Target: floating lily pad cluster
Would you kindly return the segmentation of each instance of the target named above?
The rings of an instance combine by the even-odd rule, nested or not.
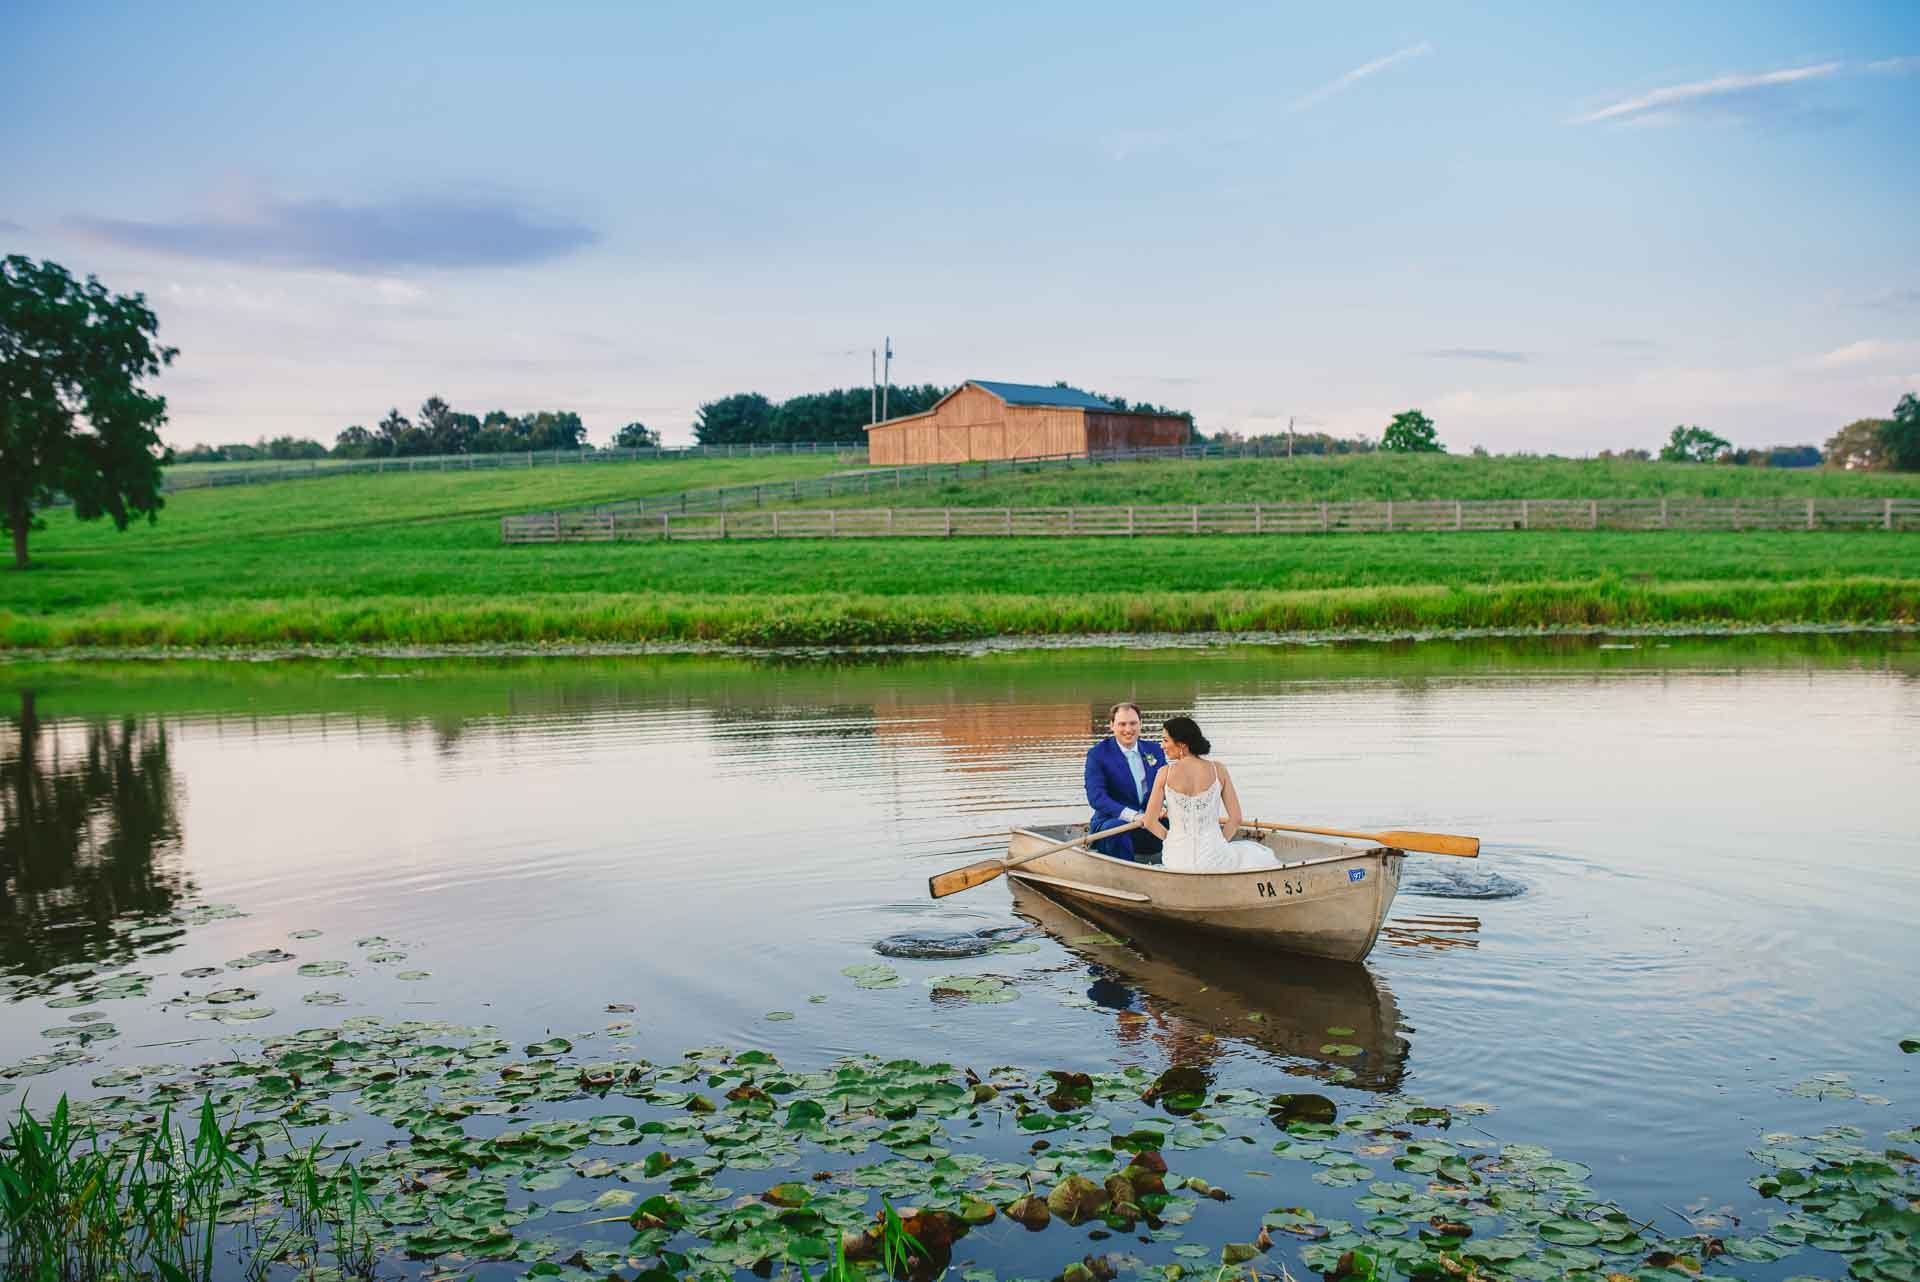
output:
[[[1030,1277],[1099,1282],[1125,1273],[1172,1281],[1204,1261],[1208,1278],[1249,1263],[1267,1274],[1303,1267],[1336,1278],[1418,1277],[1681,1281],[1737,1263],[1828,1250],[1865,1282],[1911,1282],[1919,1182],[1908,1129],[1877,1153],[1850,1127],[1807,1138],[1770,1134],[1753,1155],[1767,1170],[1754,1187],[1789,1208],[1762,1232],[1671,1234],[1599,1197],[1586,1167],[1527,1144],[1503,1143],[1460,1123],[1485,1106],[1440,1107],[1393,1095],[1344,1113],[1330,1096],[1211,1088],[1203,1073],[992,1069],[982,1077],[947,1064],[851,1057],[814,1070],[788,1068],[766,1051],[702,1047],[668,1063],[578,1049],[631,1026],[510,1043],[493,1028],[367,1017],[248,1042],[249,1052],[196,1067],[166,1064],[118,1069],[93,1081],[105,1096],[76,1105],[76,1115],[123,1139],[139,1135],[163,1105],[211,1100],[260,1163],[234,1193],[225,1219],[238,1230],[284,1216],[279,1193],[304,1144],[328,1135],[326,1179],[351,1158],[377,1206],[376,1249],[463,1269],[478,1261],[518,1262],[542,1280],[597,1282],[611,1272],[716,1278],[846,1257],[860,1267],[882,1250],[887,1203],[927,1249],[928,1268],[955,1267],[967,1282],[992,1282],[994,1262]],[[1270,1203],[1201,1178],[1227,1155],[1257,1153],[1307,1167],[1313,1184],[1356,1190],[1350,1216]],[[974,1233],[1003,1218],[1020,1232]]]

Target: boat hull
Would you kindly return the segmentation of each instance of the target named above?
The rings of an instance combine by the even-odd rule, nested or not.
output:
[[[1180,872],[1109,856],[1081,847],[1057,851],[1007,871],[1010,878],[1045,889],[1049,895],[1127,917],[1175,925],[1248,945],[1344,961],[1360,961],[1371,951],[1397,892],[1404,852],[1388,847],[1365,848],[1271,833],[1261,840],[1282,861],[1275,868],[1232,872]],[[1086,832],[1084,825],[1015,828],[1009,842],[1008,859],[1015,859]]]

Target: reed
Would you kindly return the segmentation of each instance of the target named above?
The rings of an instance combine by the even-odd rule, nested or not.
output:
[[[86,1282],[110,1278],[164,1282],[211,1282],[222,1197],[250,1167],[218,1124],[210,1099],[203,1102],[193,1134],[175,1124],[170,1107],[163,1110],[154,1129],[109,1145],[94,1128],[75,1125],[65,1095],[44,1123],[30,1114],[23,1103],[0,1151],[0,1275],[12,1282]]]
[[[238,1129],[222,1129],[210,1098],[203,1100],[192,1132],[176,1123],[169,1105],[150,1128],[113,1137],[75,1121],[65,1095],[44,1121],[22,1104],[0,1146],[0,1280],[19,1282],[212,1282],[219,1245],[230,1241],[246,1277],[261,1282],[275,1265],[289,1265],[308,1278],[325,1269],[341,1279],[372,1279],[375,1269],[377,1210],[352,1163],[322,1164],[324,1137],[273,1158],[248,1159],[240,1149]],[[223,1234],[229,1223],[242,1220],[246,1228]]]

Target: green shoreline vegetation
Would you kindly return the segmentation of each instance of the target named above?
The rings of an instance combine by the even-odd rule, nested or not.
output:
[[[187,492],[170,498],[157,524],[120,531],[54,510],[33,545],[34,568],[0,575],[0,648],[703,642],[745,646],[885,644],[1121,632],[1341,632],[1813,623],[1876,624],[1920,620],[1920,537],[1879,531],[1663,532],[1584,531],[1114,539],[813,541],[502,546],[498,518],[522,511],[820,474],[838,467],[833,459],[777,457],[624,468],[338,477],[308,484]],[[1920,477],[1680,465],[1372,457],[1349,459],[1138,465],[995,479],[981,493],[1018,481],[1054,486],[1181,485],[1188,472],[1214,487],[1265,477],[1280,492],[1310,476],[1326,498],[1371,497],[1424,477],[1416,493],[1459,492],[1458,478],[1484,468],[1482,494],[1613,493],[1630,481],[1691,493],[1731,484],[1866,494],[1920,493]]]

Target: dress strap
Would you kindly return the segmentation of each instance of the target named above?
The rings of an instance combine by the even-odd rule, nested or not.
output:
[[[1219,775],[1219,768],[1217,763],[1209,762],[1210,767],[1213,773],[1214,782],[1217,786],[1220,782]]]

